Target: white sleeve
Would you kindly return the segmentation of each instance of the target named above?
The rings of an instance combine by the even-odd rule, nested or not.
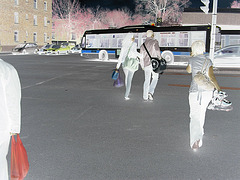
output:
[[[13,66],[9,66],[8,73],[7,81],[6,86],[6,99],[7,113],[9,118],[10,132],[15,133],[20,133],[21,119],[21,107],[20,103],[21,99],[21,89],[20,82],[18,74],[16,70]]]
[[[119,56],[118,61],[116,68],[119,69],[119,68],[122,62],[123,63],[124,62],[128,52],[128,48],[123,47],[122,49],[121,47],[121,51]]]
[[[129,57],[131,58],[135,58],[139,57],[140,59],[144,56],[138,52],[137,49],[137,44],[135,43],[134,42],[129,53]]]

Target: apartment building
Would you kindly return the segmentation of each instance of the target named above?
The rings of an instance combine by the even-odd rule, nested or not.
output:
[[[8,51],[20,43],[28,42],[32,42],[36,43],[40,46],[52,42],[52,0],[0,0],[0,46],[0,50],[4,51]]]

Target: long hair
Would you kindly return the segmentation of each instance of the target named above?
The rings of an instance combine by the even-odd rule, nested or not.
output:
[[[134,34],[130,32],[130,34],[129,32],[123,40],[122,43],[122,48],[129,48],[131,45],[133,41],[134,35]]]

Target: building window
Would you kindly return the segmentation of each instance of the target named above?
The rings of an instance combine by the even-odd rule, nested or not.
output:
[[[76,35],[73,31],[72,33],[72,37],[71,40],[76,40]]]
[[[47,17],[44,17],[44,26],[47,26]]]
[[[14,12],[14,23],[17,24],[19,23],[19,17],[18,12]]]
[[[26,31],[26,39],[28,36],[28,31]]]
[[[48,2],[44,1],[44,10],[47,11],[47,3]]]
[[[27,13],[25,17],[26,19],[27,21],[28,19],[28,15]]]
[[[37,15],[34,15],[34,26],[37,26]]]
[[[17,42],[19,41],[19,32],[18,31],[14,31],[14,41]]]
[[[19,5],[19,0],[16,0],[14,1],[15,5]]]
[[[55,39],[55,34],[56,33],[52,32],[52,39]]]
[[[34,9],[37,9],[37,0],[33,0],[34,2]]]
[[[47,33],[44,33],[44,43],[48,42],[47,41]]]
[[[33,42],[35,42],[36,44],[37,40],[37,33],[35,31],[33,34]]]

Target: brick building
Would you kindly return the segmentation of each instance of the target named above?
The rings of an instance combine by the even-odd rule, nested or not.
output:
[[[0,50],[5,51],[9,51],[15,46],[20,43],[27,42],[32,42],[36,43],[40,46],[52,42],[52,0],[0,0],[0,46]]]

